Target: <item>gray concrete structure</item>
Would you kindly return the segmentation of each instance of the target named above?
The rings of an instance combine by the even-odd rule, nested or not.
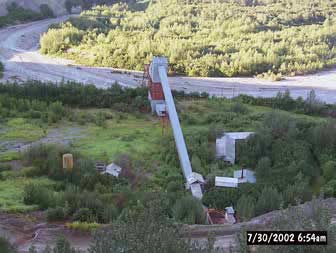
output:
[[[218,158],[222,158],[226,161],[231,162],[229,163],[235,164],[236,154],[236,141],[239,140],[247,139],[249,136],[253,134],[253,132],[229,132],[231,133],[226,133],[220,138],[216,139],[216,157]]]

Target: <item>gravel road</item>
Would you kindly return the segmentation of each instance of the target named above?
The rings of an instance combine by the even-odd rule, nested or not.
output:
[[[45,32],[50,24],[57,23],[66,20],[70,16],[64,16],[53,19],[49,19],[26,24],[8,27],[0,30],[0,59],[5,65],[5,69],[4,80],[16,80],[20,81],[30,79],[49,81],[73,80],[85,83],[93,83],[98,87],[106,87],[117,81],[121,85],[132,87],[136,87],[142,83],[142,72],[132,71],[125,72],[109,68],[105,68],[78,66],[71,61],[57,58],[57,59],[42,55],[38,51],[40,35]],[[292,77],[288,77],[281,81],[275,82],[253,78],[202,78],[180,77],[169,77],[170,83],[173,89],[184,90],[187,92],[199,91],[200,92],[205,91],[212,95],[230,97],[236,96],[240,94],[245,94],[256,96],[268,97],[273,96],[279,91],[283,91],[289,89],[293,97],[301,96],[305,98],[310,90],[314,89],[319,99],[329,103],[336,103],[336,68],[311,75]]]

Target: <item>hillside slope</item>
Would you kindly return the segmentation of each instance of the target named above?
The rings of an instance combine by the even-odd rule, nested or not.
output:
[[[279,80],[286,75],[292,76],[306,74],[332,67],[336,65],[336,30],[335,21],[336,6],[333,2],[314,0],[272,1],[258,1],[258,5],[248,6],[237,1],[220,1],[216,3],[208,1],[201,3],[194,1],[189,5],[185,5],[183,1],[168,0],[151,2],[146,6],[140,6],[138,0],[135,4],[117,4],[110,6],[97,6],[93,9],[82,12],[80,16],[70,19],[68,23],[49,30],[41,39],[41,53],[61,56],[74,60],[78,63],[86,65],[142,70],[144,62],[149,62],[153,55],[164,55],[168,57],[172,72],[189,76],[216,77],[231,77],[256,76],[273,80]]]
[[[39,11],[39,8],[41,4],[48,4],[55,14],[56,15],[62,15],[66,14],[66,10],[64,6],[64,4],[65,0],[53,1],[55,0],[0,0],[0,16],[5,15],[7,14],[7,10],[6,7],[8,3],[15,2],[20,6],[26,9],[30,9],[35,11]]]

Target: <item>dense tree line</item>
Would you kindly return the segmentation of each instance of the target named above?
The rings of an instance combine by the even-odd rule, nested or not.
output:
[[[306,99],[304,99],[301,97],[295,99],[290,96],[290,93],[287,89],[284,93],[280,92],[274,97],[267,98],[247,96],[248,95],[241,95],[235,99],[245,104],[250,105],[267,106],[276,109],[284,110],[302,114],[318,116],[336,118],[336,104],[327,104],[317,98],[314,90],[310,91]]]
[[[64,24],[52,28],[41,39],[41,53],[62,55],[84,64],[142,70],[144,63],[149,62],[154,55],[164,55],[168,57],[173,72],[193,76],[246,76],[262,74],[262,76],[277,79],[281,78],[281,74],[302,74],[318,70],[335,65],[336,61],[335,34],[335,3],[331,1],[310,0],[280,1],[255,0],[235,1],[188,1],[171,0],[167,1],[151,1],[145,11],[135,11],[126,4],[115,4],[109,7],[105,6],[98,6],[91,10],[83,12],[80,17],[73,18]]]
[[[4,68],[3,64],[0,62],[0,78],[2,78],[3,74]]]
[[[84,108],[86,107],[107,108],[113,108],[127,111],[128,110],[139,110],[148,111],[149,106],[147,97],[148,95],[147,88],[143,87],[131,88],[125,88],[117,84],[113,85],[106,89],[97,88],[95,85],[85,85],[74,82],[63,82],[58,84],[52,83],[45,83],[37,81],[28,81],[23,84],[11,83],[6,83],[0,84],[0,94],[6,95],[10,97],[43,101],[48,103],[59,102],[65,105]]]
[[[136,0],[92,0],[66,0],[64,4],[66,9],[69,12],[67,13],[71,13],[73,7],[78,7],[79,5],[82,9],[86,10],[96,5],[110,5],[123,2],[125,3],[132,4],[136,3]]]
[[[0,27],[2,27],[6,25],[14,24],[16,22],[23,22],[39,20],[41,19],[54,17],[54,14],[50,7],[46,4],[41,4],[40,6],[40,10],[39,12],[33,11],[29,9],[25,9],[14,2],[11,2],[11,3],[7,5],[7,9],[8,13],[6,16],[0,16]],[[0,71],[1,73],[1,68]]]

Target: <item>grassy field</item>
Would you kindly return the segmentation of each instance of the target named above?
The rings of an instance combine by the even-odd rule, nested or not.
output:
[[[47,130],[42,128],[42,126],[33,123],[28,120],[21,118],[15,118],[8,120],[4,125],[4,129],[7,130],[2,133],[0,133],[0,140],[15,140],[30,141],[34,141],[39,139],[43,137],[47,134]]]
[[[161,134],[160,124],[158,120],[142,117],[137,118],[131,115],[126,115],[124,120],[108,120],[105,127],[100,127],[95,125],[91,125],[86,129],[86,136],[73,145],[73,146],[86,155],[102,159],[107,157],[110,160],[115,158],[117,154],[126,153],[134,154],[140,158],[140,154],[149,153],[156,150],[156,142]]]
[[[23,202],[23,190],[25,185],[31,183],[40,184],[45,186],[49,186],[53,184],[52,180],[45,178],[28,178],[20,176],[20,174],[16,173],[6,172],[2,172],[2,174],[6,179],[0,181],[0,211],[11,212],[21,212],[19,213],[35,210],[37,209],[37,206],[31,205],[25,205]]]
[[[96,114],[102,112],[111,114],[101,127],[93,122],[75,122],[65,119],[48,127],[42,126],[37,122],[20,118],[14,118],[7,121],[0,135],[0,140],[19,140],[34,141],[43,137],[49,132],[57,128],[59,132],[66,133],[80,129],[80,138],[72,140],[71,146],[85,156],[97,160],[113,161],[121,154],[127,154],[137,160],[149,165],[156,161],[161,165],[166,162],[159,157],[164,157],[162,144],[163,136],[160,119],[147,114],[138,114],[122,113],[107,109],[81,109],[79,113]],[[254,131],[259,128],[265,114],[271,112],[272,108],[257,106],[248,106],[225,100],[189,100],[177,101],[177,108],[188,148],[194,146],[193,139],[198,133],[209,132],[213,129],[220,129],[220,131]],[[28,178],[24,176],[24,171],[7,171],[1,172],[2,180],[0,180],[0,211],[13,212],[24,212],[35,210],[37,206],[31,206],[23,204],[23,191],[24,185],[32,182],[47,185],[52,185],[53,181],[43,178]],[[19,153],[13,151],[0,153],[0,163],[20,159]],[[316,122],[325,121],[323,118],[291,113],[283,111],[283,113],[297,119],[303,119]],[[233,166],[224,170],[215,171],[229,176],[237,167]],[[171,130],[169,126],[164,137],[171,135]],[[214,149],[215,143],[211,142],[209,147]],[[171,147],[175,150],[175,144]]]

